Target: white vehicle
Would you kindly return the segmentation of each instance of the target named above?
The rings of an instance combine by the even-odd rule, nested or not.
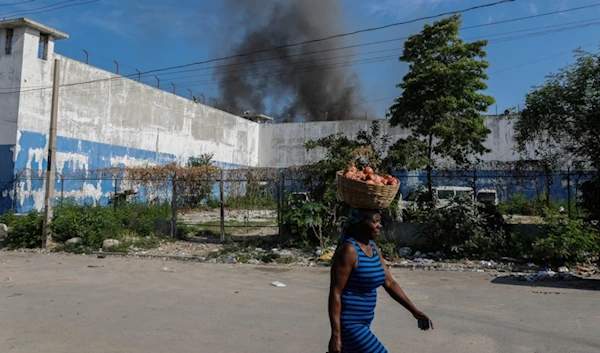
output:
[[[449,186],[442,186],[438,187],[434,187],[434,191],[436,198],[436,207],[443,207],[448,205],[452,199],[463,197],[471,198],[474,200],[473,194],[473,189],[469,187]]]
[[[497,191],[493,189],[482,189],[477,192],[477,200],[482,203],[488,205],[492,205],[497,206],[499,203]]]

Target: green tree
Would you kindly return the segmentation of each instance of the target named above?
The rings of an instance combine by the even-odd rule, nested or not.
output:
[[[545,83],[526,95],[525,106],[521,113],[517,117],[514,125],[516,142],[519,150],[524,153],[528,152],[537,155],[549,154],[553,156],[557,154],[567,154],[569,159],[587,162],[589,166],[598,169],[600,165],[600,101],[600,54],[586,52],[579,49],[575,50],[576,62],[563,68],[559,72],[548,75]]]
[[[383,157],[388,148],[389,136],[383,133],[379,121],[373,121],[369,129],[361,129],[353,139],[340,133],[307,142],[305,147],[309,151],[321,148],[325,153],[324,158],[304,169],[304,183],[310,187],[310,202],[297,206],[290,215],[291,219],[285,219],[289,230],[294,236],[307,238],[307,233],[301,229],[311,228],[316,236],[312,239],[318,239],[321,245],[325,244],[325,239],[337,230],[348,206],[341,202],[337,191],[336,180],[336,173],[352,164],[358,167],[370,166],[379,174],[386,172]]]
[[[576,62],[561,69],[556,73],[549,74],[545,83],[536,87],[526,95],[524,110],[517,117],[514,125],[517,148],[523,155],[530,155],[543,162],[547,169],[557,170],[564,167],[570,162],[584,165],[589,169],[599,169],[600,163],[600,54],[587,52],[580,48],[574,51]],[[593,213],[600,203],[587,203],[588,211]],[[598,190],[590,187],[590,183],[585,197]]]
[[[484,49],[488,41],[463,42],[459,35],[459,30],[462,23],[460,15],[454,15],[436,22],[432,25],[426,24],[422,32],[409,37],[405,43],[403,53],[399,60],[409,63],[409,70],[404,79],[397,87],[403,89],[402,95],[396,100],[389,113],[391,125],[409,129],[411,133],[408,139],[395,145],[396,149],[392,149],[391,153],[404,150],[410,153],[404,157],[407,167],[416,168],[426,168],[429,193],[433,194],[431,173],[435,166],[436,157],[451,160],[458,166],[464,166],[473,162],[470,157],[483,154],[489,151],[483,144],[490,132],[485,125],[485,117],[483,113],[495,102],[494,98],[479,92],[488,89],[485,81],[488,77],[485,71],[490,64],[482,59],[487,55]]]
[[[206,180],[198,180],[191,185],[180,185],[182,188],[182,202],[193,208],[199,207],[203,200],[207,200],[211,198],[212,188],[216,181],[214,180],[208,179]],[[200,169],[213,166],[213,161],[214,153],[204,153],[194,157],[189,158],[187,165],[188,168],[193,168]]]

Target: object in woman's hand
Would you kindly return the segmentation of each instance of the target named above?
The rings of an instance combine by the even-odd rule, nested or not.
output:
[[[418,319],[418,328],[424,330],[428,330],[430,327],[430,320],[428,319]]]

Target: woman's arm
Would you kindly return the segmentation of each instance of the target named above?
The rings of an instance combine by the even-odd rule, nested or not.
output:
[[[377,251],[381,262],[385,272],[386,278],[383,286],[387,292],[394,300],[400,304],[410,312],[417,319],[425,319],[430,320],[431,328],[433,328],[433,323],[424,313],[417,309],[415,305],[411,301],[399,285],[392,276],[387,265],[386,265],[379,247],[375,245]]]
[[[328,350],[332,353],[341,351],[341,347],[342,343],[341,338],[341,295],[344,288],[352,271],[356,265],[358,257],[355,248],[349,243],[344,243],[339,247],[334,256],[331,270],[330,291],[329,295],[328,308],[331,327],[331,337]]]

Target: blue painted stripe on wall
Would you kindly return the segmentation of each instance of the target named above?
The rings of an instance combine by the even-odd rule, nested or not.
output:
[[[177,161],[177,157],[171,154],[119,146],[57,136],[57,152],[64,153],[73,153],[85,157],[86,170],[94,170],[112,167],[124,167],[124,163],[111,164],[111,159],[127,157],[131,159],[146,161],[150,163],[165,164]],[[27,168],[35,170],[45,170],[47,165],[47,135],[28,131],[20,131],[18,143],[19,151],[13,167],[8,174],[13,175],[14,171]],[[84,181],[80,180],[65,180],[62,186],[57,180],[55,190],[57,197],[63,192],[76,191],[82,190],[85,183],[92,184],[99,187],[99,191],[104,194],[114,192],[114,185],[112,180],[97,181],[93,180]],[[17,212],[26,212],[35,209],[35,199],[33,195],[19,195]],[[34,178],[25,183],[23,179],[19,185],[29,192],[43,190],[44,181],[40,178]],[[84,170],[77,160],[71,160],[64,163],[62,173],[67,175]],[[216,165],[224,169],[240,168],[245,166],[222,162],[215,162]],[[41,161],[31,157],[30,152],[37,149]],[[108,202],[108,196],[102,196],[98,202],[103,204]],[[79,200],[89,202],[95,201],[90,196]]]

